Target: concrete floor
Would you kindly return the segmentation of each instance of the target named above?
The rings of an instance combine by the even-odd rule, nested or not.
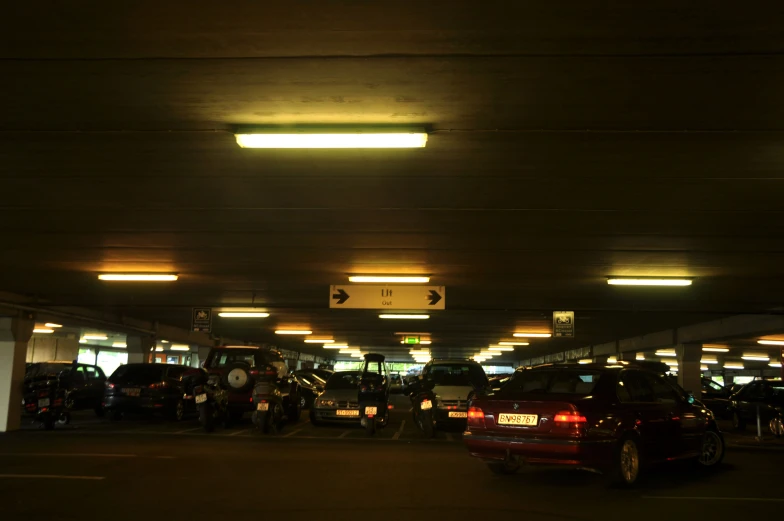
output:
[[[436,441],[418,439],[403,400],[398,400],[391,426],[370,440],[360,428],[316,428],[303,420],[274,437],[257,434],[249,423],[208,435],[201,432],[194,420],[178,424],[146,419],[131,419],[115,424],[90,418],[54,432],[28,430],[0,436],[0,497],[3,521],[39,519],[58,520],[217,520],[259,518],[281,520],[343,520],[361,516],[380,521],[442,518],[451,521],[512,516],[529,521],[549,520],[694,519],[729,520],[778,517],[784,502],[780,489],[784,453],[730,448],[722,468],[712,473],[697,472],[688,464],[669,465],[651,469],[636,489],[628,491],[607,488],[603,477],[579,471],[547,468],[526,468],[515,476],[499,477],[490,473],[481,462],[469,457],[459,440],[459,433],[442,433]]]

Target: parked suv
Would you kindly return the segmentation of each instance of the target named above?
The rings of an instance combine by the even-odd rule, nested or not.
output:
[[[481,365],[475,361],[462,359],[438,359],[427,363],[423,369],[421,375],[422,380],[432,385],[432,392],[435,396],[434,420],[438,423],[466,423],[469,397],[478,390],[485,389],[489,386],[489,381]]]
[[[254,346],[223,346],[211,348],[203,367],[211,374],[220,375],[222,385],[229,390],[228,405],[231,420],[239,420],[245,413],[255,410],[252,391],[260,372],[264,372],[267,366],[272,366],[277,370],[279,379],[288,379],[288,367],[280,353],[276,350]],[[289,395],[295,396],[296,404],[299,407],[299,387],[292,376]],[[288,395],[284,400],[284,407],[288,406]]]
[[[28,364],[25,375],[25,395],[35,394],[35,389],[51,380],[59,379],[60,385],[64,390],[64,406],[68,411],[93,409],[98,416],[103,416],[104,412],[102,405],[106,377],[100,367],[71,361],[49,361],[37,363]],[[26,398],[26,409],[30,410],[29,404],[34,402]]]

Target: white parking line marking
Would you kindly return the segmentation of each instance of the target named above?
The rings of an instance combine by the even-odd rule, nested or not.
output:
[[[289,432],[281,437],[290,437],[300,432],[304,429],[300,429]]]
[[[89,457],[112,458],[128,458],[139,457],[135,454],[112,454],[90,453],[0,453],[0,457]]]
[[[13,479],[61,479],[84,480],[103,480],[107,478],[101,476],[84,476],[62,475],[57,475],[13,474],[0,474],[0,478]]]
[[[251,431],[251,429],[243,429],[245,430],[241,430],[231,433],[227,434],[227,436],[235,436],[239,435],[243,433],[246,433]]]
[[[412,412],[413,410],[413,406],[409,408],[408,411],[408,412]]]
[[[454,439],[451,433],[447,432],[446,435],[447,440],[451,442],[452,441],[454,441]]]
[[[764,502],[784,502],[784,498],[763,498],[741,497],[691,497],[669,496],[642,496],[643,499],[681,500],[687,500],[726,501],[741,501]]]
[[[337,437],[339,438],[343,438],[350,434],[351,432],[350,430],[346,430]]]
[[[401,425],[398,431],[393,435],[392,439],[395,440],[399,439],[399,438],[403,431],[406,421],[404,420],[402,420]]]
[[[199,427],[188,429],[177,431],[172,432],[169,434],[181,434],[189,432],[197,431],[202,429],[201,425],[200,427]]]

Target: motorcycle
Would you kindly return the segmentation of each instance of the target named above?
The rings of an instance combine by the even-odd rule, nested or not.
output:
[[[287,422],[296,423],[299,419],[302,407],[298,385],[296,379],[292,376],[285,375],[281,377],[279,373],[279,369],[272,365],[267,365],[264,370],[259,372],[256,378],[252,393],[252,397],[255,408],[252,417],[254,425],[266,434],[279,432]]]
[[[194,380],[192,393],[198,412],[199,422],[207,433],[214,431],[216,424],[222,423],[224,426],[229,423],[230,418],[228,408],[228,390],[224,388],[221,382],[220,375],[213,374],[211,375],[202,374]]]
[[[33,379],[28,383],[23,403],[26,413],[42,424],[45,430],[53,430],[56,424],[64,425],[70,423],[70,413],[66,405],[67,393],[65,387],[61,386],[60,377],[45,376],[38,379]]]
[[[437,398],[433,390],[434,386],[432,381],[419,380],[410,384],[408,390],[412,405],[412,413],[414,422],[422,433],[425,438],[434,438],[436,430],[436,420],[434,412],[437,407]]]
[[[369,353],[364,356],[364,367],[360,378],[358,398],[361,425],[365,428],[368,435],[373,436],[377,429],[385,427],[389,421],[389,393],[387,373],[384,355]]]

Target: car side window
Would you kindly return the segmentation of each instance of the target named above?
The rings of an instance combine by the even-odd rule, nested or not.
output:
[[[77,366],[76,371],[72,371],[72,375],[71,377],[73,382],[82,382],[86,381],[86,379],[85,366]]]
[[[743,397],[744,400],[755,401],[764,400],[764,389],[761,382],[753,382],[747,386],[744,390]]]
[[[98,372],[95,367],[89,366],[83,366],[88,379],[93,380],[100,379],[100,376]]]
[[[619,399],[623,402],[645,402],[650,403],[656,401],[654,391],[642,372],[633,370],[626,370],[621,373],[617,388],[617,392]]]
[[[679,394],[664,378],[651,374],[644,373],[643,376],[653,391],[655,401],[661,403],[668,405],[674,405],[680,402],[681,398]]]

